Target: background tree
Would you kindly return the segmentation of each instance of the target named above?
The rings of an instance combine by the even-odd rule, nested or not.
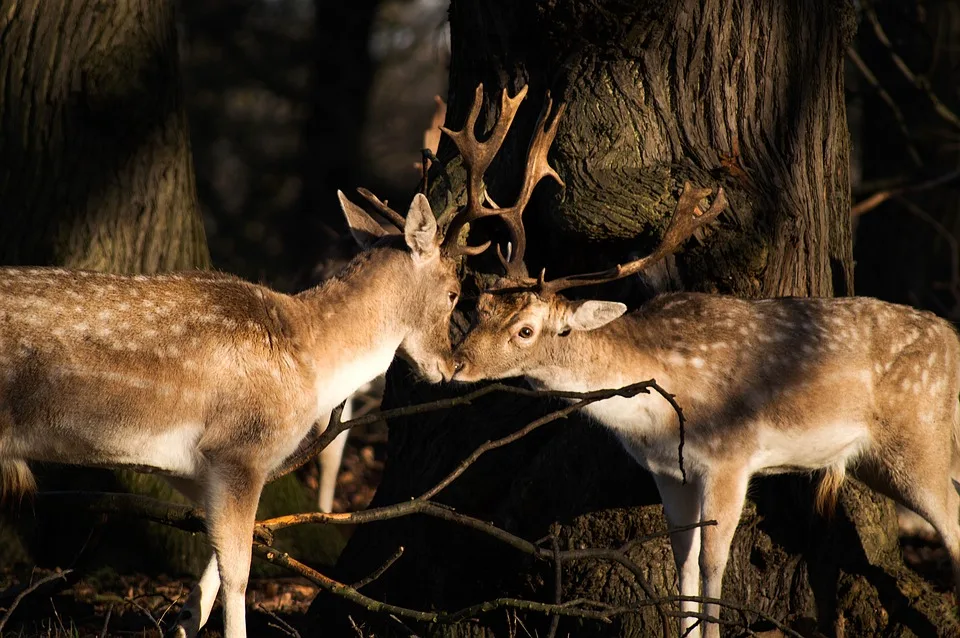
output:
[[[843,61],[855,24],[851,5],[843,0],[813,0],[794,4],[746,0],[735,5],[717,0],[679,0],[639,4],[613,0],[594,2],[458,2],[451,5],[452,51],[448,125],[459,129],[478,81],[489,87],[484,130],[494,121],[498,88],[531,85],[529,104],[522,108],[488,181],[495,200],[509,201],[519,182],[526,142],[546,88],[569,103],[551,156],[567,188],[542,187],[525,215],[532,272],[545,265],[556,275],[605,267],[654,245],[683,183],[725,187],[732,207],[701,245],[695,242],[640,284],[584,292],[625,299],[631,307],[657,291],[687,289],[750,296],[853,294],[853,271]],[[939,595],[900,562],[893,505],[850,482],[833,522],[814,516],[809,478],[758,479],[738,531],[725,581],[725,595],[809,629],[818,617],[822,629],[858,635],[929,635],[955,626],[952,597]],[[653,483],[604,431],[570,419],[487,456],[438,497],[441,502],[533,540],[555,532],[562,546],[618,546],[634,537],[665,528]],[[405,556],[364,592],[397,605],[448,609],[506,594],[552,600],[553,576],[515,553],[477,535],[424,519],[406,519],[360,527],[341,556],[337,577],[350,583],[373,571],[401,545]],[[497,397],[473,408],[391,425],[387,467],[373,506],[401,501],[427,490],[481,442],[507,434],[546,410],[547,406]],[[642,598],[626,570],[600,561],[566,565],[563,574],[563,598],[588,597],[620,606]],[[674,593],[674,566],[666,540],[646,545],[633,553],[658,595]],[[560,635],[650,635],[660,627],[657,615],[650,609],[621,619],[615,628],[561,621]],[[476,623],[421,629],[426,633],[449,636],[502,635],[511,619],[492,615]],[[310,612],[328,630],[332,618],[365,618],[381,633],[392,630],[322,595]],[[404,371],[388,378],[387,403],[415,401],[432,393],[412,384]],[[463,177],[447,141],[440,148],[455,183]],[[546,632],[543,618],[521,616],[527,631]],[[431,194],[436,205],[445,202],[446,182],[438,181]],[[494,222],[476,231],[499,232]],[[682,402],[684,388],[670,388]]]

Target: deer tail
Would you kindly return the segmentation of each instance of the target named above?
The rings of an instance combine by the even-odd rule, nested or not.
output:
[[[834,514],[838,497],[839,491],[845,480],[846,474],[846,469],[845,465],[841,463],[825,468],[816,491],[815,500],[815,508],[820,515],[826,518],[831,518]]]
[[[7,459],[0,461],[0,503],[19,502],[23,497],[32,495],[36,490],[35,478],[26,461],[19,459]]]

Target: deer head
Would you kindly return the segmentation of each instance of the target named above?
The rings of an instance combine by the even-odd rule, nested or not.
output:
[[[455,143],[463,159],[467,174],[466,184],[467,200],[465,207],[452,209],[436,219],[425,195],[416,195],[405,219],[365,189],[359,191],[385,219],[391,222],[392,228],[385,229],[361,208],[339,193],[341,205],[355,240],[365,249],[372,252],[394,251],[398,257],[396,266],[412,284],[404,292],[417,311],[419,318],[406,334],[398,352],[415,366],[421,376],[434,383],[452,375],[451,346],[449,336],[450,315],[459,297],[460,283],[457,277],[457,261],[460,256],[479,254],[489,247],[489,242],[478,246],[467,245],[461,238],[463,228],[480,218],[497,216],[503,219],[517,248],[513,253],[515,262],[522,257],[524,241],[520,217],[537,183],[544,177],[552,177],[562,184],[558,175],[547,163],[547,153],[556,131],[556,123],[564,107],[559,107],[550,124],[546,122],[552,111],[552,102],[548,97],[530,143],[523,185],[515,203],[508,208],[490,207],[482,178],[502,144],[527,91],[526,86],[513,97],[509,97],[506,90],[502,91],[499,117],[487,140],[477,141],[474,130],[483,103],[483,86],[479,85],[464,128],[459,131],[441,128]]]
[[[717,216],[726,206],[726,199],[721,188],[707,212],[700,211],[699,202],[710,193],[710,189],[693,189],[688,182],[684,188],[662,241],[649,255],[606,271],[568,277],[547,281],[542,271],[538,280],[516,275],[523,270],[514,257],[506,262],[507,274],[481,295],[478,301],[476,320],[455,353],[455,380],[466,382],[525,375],[534,372],[548,362],[555,365],[565,359],[565,340],[573,333],[597,330],[621,316],[627,309],[623,303],[595,300],[568,300],[559,294],[561,290],[578,286],[608,282],[639,272],[672,252],[697,229]]]

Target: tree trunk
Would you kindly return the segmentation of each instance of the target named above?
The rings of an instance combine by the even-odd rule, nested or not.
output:
[[[495,201],[509,201],[519,184],[526,143],[546,88],[568,103],[551,158],[567,187],[541,187],[526,214],[531,272],[548,265],[554,275],[606,266],[653,246],[685,180],[727,190],[731,208],[700,243],[693,241],[639,290],[611,286],[594,294],[628,299],[633,306],[650,293],[679,288],[751,296],[853,294],[848,169],[842,62],[854,26],[851,11],[844,0],[808,0],[804,2],[681,0],[639,3],[614,0],[463,1],[451,4],[452,52],[448,126],[461,127],[477,81],[485,84],[488,104],[497,104],[499,88],[530,84],[530,95],[488,179]],[[949,597],[939,595],[901,564],[892,505],[850,481],[832,522],[814,516],[809,478],[781,477],[756,481],[738,531],[724,583],[724,596],[810,630],[818,618],[822,630],[853,635],[930,635],[952,615]],[[601,428],[570,418],[485,456],[437,499],[533,541],[555,530],[563,547],[613,547],[665,527],[653,482]],[[403,606],[449,609],[505,595],[552,601],[554,584],[550,569],[476,533],[439,521],[414,518],[359,527],[341,558],[336,576],[351,583],[371,572],[402,544],[405,556],[363,593]],[[426,491],[482,442],[505,435],[549,409],[544,403],[495,397],[469,409],[391,423],[387,467],[373,506],[399,502]],[[565,564],[562,576],[563,601],[581,597],[632,606],[643,598],[626,569],[599,560]],[[649,606],[610,625],[562,620],[559,636],[655,636],[661,625]],[[668,542],[660,538],[632,551],[658,596],[676,594],[676,579]],[[425,634],[447,636],[506,636],[513,615],[496,612],[457,626],[417,628]],[[396,627],[322,595],[310,611],[319,628],[348,614],[383,636]],[[437,395],[394,371],[388,381],[387,404],[422,400]],[[518,617],[530,635],[544,635],[549,621],[523,612]],[[440,157],[451,157],[451,145],[445,140]],[[458,161],[447,166],[456,183]],[[682,402],[683,388],[669,388]],[[488,131],[493,114],[480,122]]]
[[[79,0],[56,2],[3,0],[0,4],[0,32],[4,41],[0,53],[0,158],[0,188],[5,232],[0,237],[0,255],[5,263],[54,264],[120,272],[153,272],[209,266],[209,257],[197,202],[186,118],[182,107],[173,2],[146,0],[108,4]]]

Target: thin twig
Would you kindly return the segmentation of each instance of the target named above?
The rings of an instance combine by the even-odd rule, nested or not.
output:
[[[931,226],[947,243],[950,255],[951,267],[951,279],[949,283],[943,282],[934,282],[931,286],[935,289],[945,289],[950,292],[954,299],[954,307],[947,312],[951,319],[956,319],[960,305],[960,243],[948,229],[938,220],[925,210],[905,198],[900,198],[900,202],[908,212]]]
[[[393,565],[403,554],[405,550],[401,545],[387,561],[368,576],[353,584],[352,587],[358,590],[375,581]]]
[[[106,616],[104,622],[102,630],[100,634],[100,638],[106,638],[108,634],[108,629],[113,609],[113,605],[110,605],[107,610]]]
[[[163,629],[158,621],[148,609],[139,603],[133,598],[122,598],[123,602],[131,605],[147,616],[151,620],[158,632],[158,637],[163,638]]]
[[[913,193],[931,189],[948,183],[960,177],[960,168],[940,176],[917,184],[881,190],[852,206],[851,211],[851,216],[856,217],[869,212],[890,199]]]
[[[259,611],[271,617],[277,624],[268,623],[268,625],[286,633],[286,634],[295,638],[301,638],[300,633],[293,627],[274,612],[265,608],[262,603],[258,603],[257,607]]]
[[[748,613],[756,615],[759,619],[773,624],[776,628],[791,638],[804,638],[804,636],[791,628],[786,624],[759,610],[742,604],[722,599],[699,596],[668,596],[661,599],[657,602],[695,602],[703,604],[716,604],[721,607],[735,611]],[[738,624],[695,612],[667,612],[676,617],[688,617],[699,618],[706,621],[721,624]],[[638,606],[649,606],[652,601],[642,601]]]
[[[551,543],[553,551],[554,569],[554,604],[558,606],[562,604],[562,561],[560,558],[560,550],[558,537],[556,532],[551,534]],[[552,615],[551,622],[547,638],[556,638],[557,631],[559,626],[560,619],[560,615]]]
[[[64,578],[74,570],[68,569],[61,572],[50,574],[31,584],[19,593],[14,599],[2,618],[0,618],[0,632],[12,616],[12,614],[25,597],[47,583]]]
[[[635,386],[645,384],[676,406],[676,402],[670,400],[674,397],[657,384],[655,379],[616,390],[603,390],[582,393],[578,392],[539,390],[497,383],[487,385],[463,395],[382,411],[373,411],[366,415],[344,422],[335,422],[332,415],[330,423],[325,430],[310,441],[302,445],[282,466],[271,473],[268,481],[273,481],[299,468],[313,458],[342,432],[353,427],[384,421],[399,417],[412,416],[445,410],[455,407],[472,405],[474,401],[493,393],[503,393],[532,398],[555,398],[576,400],[587,399],[606,393],[610,396],[622,396],[619,392]],[[681,418],[680,425],[682,433],[683,423]]]
[[[601,611],[549,604],[504,597],[469,606],[452,612],[440,611],[419,611],[381,602],[363,595],[353,588],[329,578],[286,554],[266,545],[255,543],[254,550],[258,555],[271,563],[288,569],[306,578],[324,590],[342,597],[371,611],[392,614],[400,617],[423,622],[451,624],[497,609],[510,608],[548,614],[556,614],[596,620],[609,623],[614,615],[635,611],[629,607],[612,608]]]
[[[578,402],[559,410],[550,413],[528,424],[522,428],[509,435],[493,441],[488,441],[476,449],[449,474],[432,488],[417,498],[421,500],[429,500],[448,486],[465,471],[481,456],[487,452],[507,445],[525,436],[544,425],[565,417],[594,403],[618,396],[630,398],[642,393],[649,393],[649,389],[654,388],[664,397],[670,396],[652,380],[626,386],[617,390],[602,390],[594,392],[576,393]]]
[[[865,14],[872,25],[874,33],[879,41],[883,44],[895,65],[904,77],[918,90],[925,94],[931,103],[936,113],[944,120],[960,130],[960,117],[947,107],[933,91],[927,78],[916,75],[896,51],[882,26],[874,9],[868,3],[865,7]]]

